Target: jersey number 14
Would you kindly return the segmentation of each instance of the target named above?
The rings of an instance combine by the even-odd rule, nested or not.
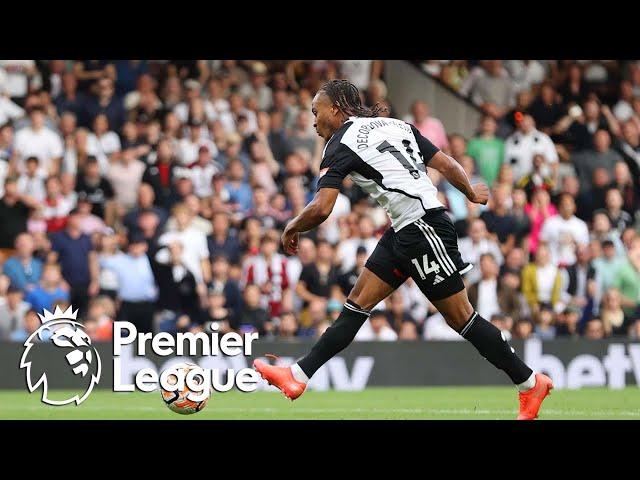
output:
[[[411,260],[416,268],[421,279],[425,280],[427,275],[433,272],[438,274],[440,270],[440,265],[435,261],[431,261],[429,265],[428,254],[424,254],[422,259],[423,265],[421,266],[419,261],[415,258]]]

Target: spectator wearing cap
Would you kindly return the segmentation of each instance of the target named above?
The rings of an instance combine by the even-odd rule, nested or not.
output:
[[[230,229],[230,219],[228,214],[223,212],[218,212],[214,214],[212,221],[213,231],[207,238],[207,242],[211,259],[214,260],[215,256],[224,255],[232,264],[238,264],[240,260],[240,254],[241,250],[239,240],[235,232]]]
[[[146,168],[144,163],[137,159],[132,149],[125,149],[122,153],[118,161],[111,163],[108,170],[107,177],[114,189],[114,198],[121,208],[127,210],[133,207],[136,202],[136,194]]]
[[[14,146],[18,153],[18,171],[25,171],[25,162],[28,157],[34,156],[38,158],[41,166],[48,174],[60,172],[61,161],[63,153],[63,147],[62,142],[58,134],[45,126],[45,112],[41,107],[37,106],[31,109],[29,113],[30,125],[21,129],[16,133]]]
[[[126,119],[126,112],[121,98],[115,95],[114,81],[105,75],[97,81],[96,95],[90,97],[85,104],[85,121],[87,121],[82,125],[88,127],[99,114],[104,114],[108,121],[108,125],[115,131],[119,132]]]
[[[17,187],[17,179],[14,177],[9,177],[5,180],[4,189],[4,194],[0,201],[0,229],[0,260],[12,255],[15,240],[18,234],[27,231],[27,221],[31,208],[39,209],[40,205],[34,199],[20,194]]]
[[[85,198],[92,204],[92,213],[97,216],[103,219],[107,219],[107,206],[109,201],[114,198],[115,193],[109,180],[101,175],[99,163],[95,156],[89,156],[80,174],[78,175],[75,189],[79,198]]]
[[[61,270],[59,265],[50,263],[44,266],[41,280],[38,286],[28,292],[25,297],[25,301],[30,304],[32,308],[41,313],[45,309],[52,312],[56,303],[60,301],[69,301],[69,292],[64,286]]]
[[[24,316],[31,308],[30,304],[24,301],[24,291],[13,284],[9,286],[5,295],[0,296],[0,340],[7,340],[12,331],[17,330],[23,323]]]
[[[262,62],[256,61],[251,67],[249,83],[244,83],[239,90],[240,95],[245,99],[252,97],[256,97],[258,102],[258,106],[260,110],[269,110],[273,103],[273,97],[271,88],[267,84],[267,66]]]
[[[212,141],[202,137],[202,121],[197,119],[191,118],[188,122],[188,135],[184,138],[178,141],[177,150],[177,158],[182,166],[189,167],[195,164],[198,160],[200,147],[205,146],[211,155],[217,155],[217,148]]]
[[[153,332],[153,318],[158,291],[149,259],[146,254],[148,249],[146,241],[139,232],[129,235],[127,253],[120,252],[112,256],[100,258],[100,266],[109,269],[117,276],[118,284],[118,298],[122,301],[118,317],[120,321],[128,321],[134,324],[139,332]]]
[[[34,256],[35,247],[33,237],[27,233],[21,233],[16,237],[15,244],[15,248],[16,254],[8,259],[3,266],[3,273],[8,276],[13,286],[22,290],[30,290],[36,287],[42,274],[43,262]]]
[[[69,215],[65,229],[50,235],[51,249],[48,256],[48,263],[60,263],[62,270],[62,276],[70,287],[70,303],[82,313],[86,311],[88,297],[96,295],[99,290],[99,268],[97,256],[89,236],[82,233],[80,226],[80,220],[77,210],[72,210]]]
[[[540,154],[544,156],[546,162],[554,173],[554,176],[558,163],[558,156],[555,146],[548,135],[536,129],[535,122],[532,116],[528,114],[523,114],[517,123],[517,130],[507,138],[505,144],[504,161],[510,164],[513,170],[514,180],[518,181],[533,169],[533,159],[536,154]]]

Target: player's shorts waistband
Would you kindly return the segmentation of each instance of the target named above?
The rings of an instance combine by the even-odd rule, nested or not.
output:
[[[421,217],[421,219],[426,221],[429,219],[439,215],[446,210],[445,207],[441,206],[442,207],[437,207],[430,209],[426,210],[425,214]]]

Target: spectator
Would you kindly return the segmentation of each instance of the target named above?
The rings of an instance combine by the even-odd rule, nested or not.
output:
[[[44,170],[39,168],[39,161],[37,157],[33,156],[34,157],[28,157],[25,162],[25,171],[18,178],[17,183],[17,187],[20,194],[30,197],[42,204],[46,196],[45,181],[47,174]]]
[[[477,312],[484,318],[490,318],[495,314],[501,312],[500,298],[498,294],[498,278],[499,268],[497,263],[491,254],[485,253],[480,256],[480,265],[481,279],[477,282],[470,285],[468,292],[470,301],[475,307]]]
[[[525,211],[529,217],[530,223],[530,230],[528,240],[529,252],[535,254],[538,244],[541,230],[544,223],[547,219],[557,214],[557,209],[550,201],[550,196],[548,190],[539,188],[532,191],[531,202],[525,206]]]
[[[358,247],[364,247],[370,256],[377,245],[377,239],[373,236],[374,232],[374,224],[370,217],[366,216],[359,217],[357,225],[357,235],[342,241],[338,246],[336,253],[337,259],[341,267],[341,272],[345,273],[349,271],[355,266],[356,260],[356,255]]]
[[[82,172],[78,177],[76,185],[76,191],[79,197],[85,198],[92,204],[92,213],[97,216],[103,219],[108,219],[107,212],[106,213],[108,203],[114,196],[114,191],[110,181],[101,176],[98,160],[95,156],[89,156]]]
[[[593,149],[588,149],[572,156],[572,160],[575,166],[581,186],[583,186],[585,190],[589,190],[595,169],[600,167],[605,169],[610,172],[614,171],[615,164],[622,161],[621,156],[615,151],[610,148],[611,142],[608,132],[604,130],[599,130],[594,134],[593,145]]]
[[[69,212],[73,209],[73,204],[66,199],[62,194],[62,187],[60,178],[56,176],[51,176],[45,181],[46,197],[44,201],[44,207],[42,210],[43,218],[45,219],[48,233],[54,233],[63,229],[66,223]]]
[[[305,309],[311,301],[318,299],[328,299],[331,295],[333,290],[337,287],[338,277],[338,270],[334,265],[334,252],[333,247],[327,242],[321,240],[317,242],[317,253],[315,261],[303,267],[296,289],[296,293],[304,302]]]
[[[625,316],[622,308],[622,304],[620,292],[614,288],[610,288],[604,292],[599,316],[602,320],[606,336],[617,335],[625,335],[630,323],[630,318]]]
[[[611,225],[616,231],[618,235],[621,235],[624,230],[633,224],[633,219],[629,213],[622,209],[623,205],[623,199],[622,194],[618,188],[609,188],[606,193],[605,202],[606,206],[604,210],[597,210],[593,213],[603,213],[607,215]]]
[[[602,244],[602,254],[600,257],[593,259],[593,267],[595,271],[595,276],[598,286],[597,291],[604,292],[612,286],[615,280],[618,269],[619,269],[624,261],[624,257],[620,257],[617,252],[614,244],[612,240],[605,240]]]
[[[229,200],[230,206],[233,212],[237,212],[243,215],[247,213],[252,208],[252,189],[246,181],[246,177],[245,168],[240,160],[234,159],[228,163],[226,172],[227,180],[225,187],[229,194]]]
[[[209,259],[209,252],[205,234],[192,226],[192,216],[188,207],[182,203],[174,207],[172,212],[175,219],[177,229],[173,231],[168,231],[161,235],[158,241],[159,246],[167,246],[174,242],[180,242],[183,248],[182,261],[188,270],[194,275],[198,288],[198,292],[202,299],[206,292],[205,284],[210,281],[211,275]]]
[[[59,172],[63,153],[63,147],[59,136],[45,125],[45,113],[41,107],[37,106],[32,108],[29,112],[30,125],[23,128],[16,133],[15,138],[15,147],[19,157],[18,170],[21,172],[25,171],[25,162],[27,158],[34,156],[38,158],[40,166],[49,174],[55,174]]]
[[[605,338],[605,332],[603,323],[599,318],[590,319],[586,324],[584,332],[584,338],[591,340],[599,340]]]
[[[570,303],[577,306],[582,309],[586,309],[595,296],[597,286],[595,278],[596,271],[592,264],[592,259],[589,245],[578,245],[576,249],[577,257],[576,262],[566,268],[566,273],[568,277],[566,282],[567,288],[567,293],[570,297]]]
[[[138,189],[138,193],[136,206],[129,211],[124,217],[122,222],[129,232],[139,230],[139,217],[146,212],[152,212],[158,218],[158,228],[163,228],[169,217],[168,211],[164,208],[156,205],[156,197],[153,189],[148,183],[141,183]]]
[[[524,267],[522,274],[522,291],[531,310],[534,314],[538,312],[542,303],[548,303],[555,309],[560,305],[562,278],[559,270],[551,260],[549,248],[542,242],[538,247],[535,257],[535,262],[531,263]]]
[[[540,241],[548,243],[552,263],[560,266],[569,265],[575,263],[575,244],[580,245],[586,245],[589,241],[589,234],[587,226],[585,222],[577,218],[574,214],[576,209],[574,198],[568,194],[562,194],[559,201],[559,215],[553,216],[545,220],[540,235]]]
[[[65,72],[61,78],[61,92],[54,99],[54,103],[56,107],[58,115],[63,115],[66,111],[74,114],[76,118],[84,115],[84,106],[86,103],[87,98],[80,92],[78,92],[78,82],[76,77],[73,72]]]
[[[398,339],[398,335],[389,324],[385,312],[381,310],[374,310],[367,321],[363,325],[356,335],[355,340],[358,341],[394,341]]]
[[[207,139],[203,138],[202,129],[203,124],[201,120],[191,118],[188,123],[189,130],[188,136],[179,140],[177,147],[177,158],[182,166],[190,167],[194,165],[198,160],[200,149],[203,147],[213,155],[217,155],[217,149],[214,143]]]
[[[508,163],[512,166],[515,180],[518,181],[532,170],[534,157],[537,153],[543,155],[546,163],[553,173],[557,169],[558,157],[555,147],[549,136],[542,132],[537,130],[532,116],[525,113],[517,123],[517,130],[510,136],[506,139],[505,146],[504,161]]]
[[[18,330],[23,323],[24,317],[31,307],[24,299],[24,294],[23,290],[13,285],[10,285],[5,295],[0,296],[0,340],[7,340],[12,332]]]
[[[109,269],[116,275],[118,282],[118,297],[121,302],[118,321],[128,321],[134,324],[138,332],[153,332],[153,325],[154,303],[157,298],[157,289],[149,259],[146,254],[147,250],[147,245],[143,237],[139,234],[134,234],[129,237],[127,254],[120,252],[110,257],[104,257],[100,259],[100,266]]]
[[[564,116],[565,108],[561,102],[558,94],[551,83],[546,82],[541,85],[539,94],[534,100],[529,109],[529,112],[540,130],[547,135],[552,135],[552,130],[556,123]]]
[[[631,82],[627,80],[621,80],[619,87],[619,98],[613,109],[613,113],[618,121],[622,122],[626,122],[634,115],[634,111],[632,105],[634,97],[633,86]]]
[[[448,149],[449,145],[446,133],[442,122],[437,118],[429,116],[429,108],[425,101],[417,100],[411,105],[411,115],[405,119],[407,122],[412,123],[421,134],[427,138],[439,149]]]
[[[109,130],[109,122],[107,116],[103,113],[96,115],[93,121],[93,132],[88,135],[89,149],[97,152],[97,156],[103,158],[101,164],[106,165],[112,161],[121,150],[121,144],[120,139],[115,132]]]
[[[271,322],[269,313],[262,306],[262,296],[260,288],[254,284],[249,284],[244,289],[244,303],[240,313],[233,324],[233,328],[243,331],[256,331],[260,334],[266,333],[268,326]],[[282,328],[289,327],[289,325],[283,326],[282,324],[287,316],[287,312],[281,312],[281,318],[280,323]],[[290,334],[292,329],[294,336],[297,329],[297,324],[294,328],[286,328],[286,332]]]
[[[36,311],[32,309],[27,311],[23,318],[23,323],[17,329],[12,331],[9,337],[9,341],[23,343],[41,326],[41,321]],[[51,337],[51,332],[48,330],[43,330],[36,336],[31,339],[34,342],[47,342]]]
[[[489,115],[485,115],[481,122],[479,135],[470,140],[467,147],[467,153],[474,159],[481,177],[491,186],[497,178],[500,167],[504,160],[504,154],[505,146],[504,141],[496,136],[497,124],[494,118]]]
[[[402,332],[404,323],[410,323],[416,325],[416,335],[417,333],[417,327],[416,323],[410,314],[405,308],[405,303],[402,291],[396,290],[386,299],[387,307],[388,307],[385,312],[389,326],[399,335]]]
[[[43,269],[40,284],[26,294],[25,301],[30,304],[32,308],[38,312],[42,312],[44,309],[53,312],[55,304],[60,301],[69,301],[69,292],[63,286],[63,281],[61,273],[60,266],[56,264],[46,264]]]
[[[6,260],[3,266],[3,272],[10,280],[13,286],[23,291],[27,291],[36,287],[40,280],[42,274],[43,264],[41,260],[34,257],[34,253],[35,247],[33,237],[27,233],[22,233],[17,236],[15,242],[15,255]]]
[[[340,275],[337,281],[345,300],[354,287],[357,280],[364,267],[368,257],[368,253],[365,247],[361,246],[356,249],[356,262],[352,269],[349,271]]]
[[[554,310],[549,304],[542,304],[536,316],[536,324],[534,328],[534,336],[542,340],[553,340],[556,336],[556,329],[554,323]]]
[[[82,233],[80,226],[80,218],[76,210],[70,212],[65,229],[51,235],[51,250],[49,254],[48,263],[60,263],[62,270],[62,276],[70,287],[70,303],[84,315],[88,302],[88,297],[96,295],[99,290],[99,267],[96,253],[93,247],[90,237]]]
[[[130,149],[124,149],[118,161],[110,164],[107,176],[107,178],[112,185],[114,190],[114,198],[120,207],[128,210],[134,206],[136,201],[136,193],[141,182],[145,169],[145,165],[139,160],[135,156],[134,152]]]
[[[114,81],[105,75],[97,80],[96,95],[89,98],[85,104],[84,117],[84,122],[80,122],[84,126],[89,126],[99,114],[104,114],[110,127],[115,131],[119,131],[124,123],[126,118],[126,113],[121,98],[115,95]]]
[[[0,261],[12,255],[14,243],[17,235],[27,231],[27,220],[29,216],[30,208],[39,208],[39,204],[33,199],[19,193],[17,187],[17,179],[14,177],[8,177],[5,181],[4,190],[4,194],[0,201],[0,224],[3,226],[0,229]]]
[[[516,322],[514,327],[513,338],[518,339],[525,340],[530,338],[533,336],[534,328],[532,322],[526,318],[522,318]]]
[[[243,285],[256,285],[260,288],[261,294],[261,305],[268,310],[270,318],[280,316],[283,298],[288,293],[288,289],[291,287],[287,268],[287,259],[282,255],[277,252],[280,239],[272,234],[266,234],[261,238],[260,253],[250,258],[245,265],[243,276]]]
[[[640,299],[640,239],[635,239],[629,248],[626,261],[622,263],[616,272],[612,285],[615,288],[619,291],[622,297],[622,305],[626,316],[633,316],[638,306]]]
[[[481,255],[490,253],[500,266],[503,262],[503,256],[499,246],[495,239],[490,236],[483,219],[474,219],[469,226],[468,236],[459,239],[458,243],[460,252],[464,261],[473,264],[479,264]],[[469,283],[475,283],[480,280],[481,276],[479,269],[473,269],[466,274],[466,278]]]
[[[468,97],[487,114],[496,119],[503,117],[504,115],[514,103],[515,86],[506,70],[504,69],[500,60],[487,60],[482,62],[482,66],[478,67],[472,71],[465,81],[461,88],[460,93]]]

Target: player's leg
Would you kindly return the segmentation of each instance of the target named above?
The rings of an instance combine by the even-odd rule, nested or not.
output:
[[[549,378],[533,372],[519,357],[508,343],[500,330],[479,315],[470,304],[460,273],[468,268],[461,259],[457,246],[457,236],[453,225],[445,213],[422,218],[409,228],[403,229],[399,238],[399,243],[411,244],[416,243],[422,246],[425,257],[411,259],[412,269],[405,267],[421,290],[439,311],[450,326],[473,345],[485,359],[507,374],[521,393],[521,417],[535,418],[542,401],[552,386]],[[424,238],[422,243],[416,241],[416,226]]]
[[[409,276],[398,269],[397,262],[391,255],[394,233],[390,228],[381,239],[365,266],[348,297],[338,318],[324,333],[306,356],[290,367],[276,367],[257,360],[253,363],[255,369],[270,383],[278,387],[289,398],[293,400],[304,392],[306,384],[316,371],[330,359],[350,344],[370,313],[370,309],[389,295],[405,281]]]
[[[398,288],[390,285],[366,267],[365,267],[356,282],[344,305],[341,313],[334,323],[326,330],[307,355],[291,367],[295,378],[299,381],[308,382],[314,373],[331,358],[348,346],[369,316],[372,308]]]

